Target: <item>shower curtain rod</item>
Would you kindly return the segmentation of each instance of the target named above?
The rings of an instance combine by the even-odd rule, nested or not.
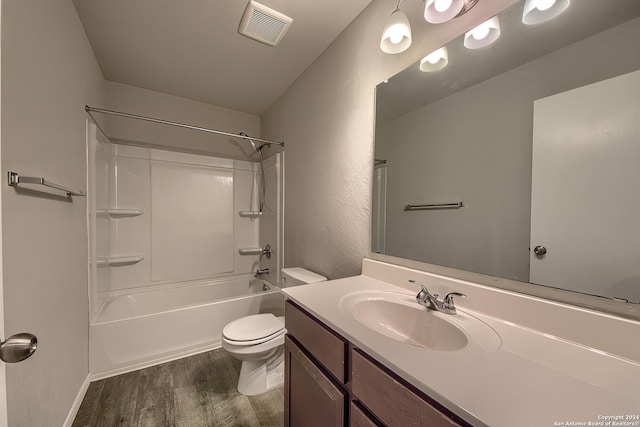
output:
[[[90,114],[93,112],[124,117],[156,123],[195,130],[249,140],[261,142],[267,144],[272,144],[284,147],[284,142],[275,141],[266,139],[259,138],[241,134],[236,134],[208,128],[191,125],[175,122],[149,117],[116,111],[92,107],[85,105],[85,111],[95,120],[95,118]]]

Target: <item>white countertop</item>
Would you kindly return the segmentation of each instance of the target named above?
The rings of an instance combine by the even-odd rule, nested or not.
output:
[[[493,352],[469,351],[434,351],[401,343],[372,331],[341,311],[339,301],[348,293],[370,291],[393,291],[415,296],[415,292],[366,276],[357,276],[349,278],[283,289],[283,293],[337,332],[410,383],[474,426],[506,427],[588,425],[608,425],[640,426],[640,391],[640,364],[544,333],[487,315],[465,309],[463,303],[457,303],[460,310],[481,320],[495,330],[501,339],[501,346]]]

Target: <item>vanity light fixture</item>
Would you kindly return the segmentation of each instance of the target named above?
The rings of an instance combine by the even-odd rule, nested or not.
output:
[[[525,2],[522,19],[522,23],[529,25],[539,24],[555,17],[567,9],[570,3],[570,0],[526,0]]]
[[[426,0],[424,15],[426,21],[434,24],[446,22],[465,13],[475,6],[479,0]]]
[[[446,46],[440,48],[421,59],[419,67],[421,71],[426,72],[431,72],[439,70],[444,68],[448,63],[448,52]]]
[[[383,30],[380,45],[381,50],[386,53],[393,54],[400,53],[409,48],[412,42],[411,31],[409,20],[406,14],[398,8],[402,0],[399,0],[395,9],[388,20]]]
[[[497,40],[500,35],[500,25],[498,17],[495,16],[469,31],[465,33],[464,40],[464,46],[469,49],[477,49],[488,46]]]

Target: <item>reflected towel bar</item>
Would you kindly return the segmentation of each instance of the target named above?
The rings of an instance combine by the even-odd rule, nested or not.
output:
[[[413,205],[409,204],[404,206],[404,211],[424,210],[443,209],[458,209],[464,207],[464,202],[454,202],[450,203],[435,203],[427,204]]]
[[[255,247],[257,248],[239,248],[238,251],[239,254],[244,256],[249,255],[260,255],[264,252],[262,248]]]
[[[11,186],[16,187],[21,184],[32,184],[41,185],[58,190],[62,191],[66,193],[66,197],[77,196],[86,196],[86,193],[80,190],[73,190],[58,184],[49,181],[44,178],[40,177],[35,177],[19,176],[17,172],[8,171],[8,185]]]

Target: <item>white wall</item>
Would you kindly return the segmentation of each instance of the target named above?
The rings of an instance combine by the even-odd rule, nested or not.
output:
[[[640,36],[640,17],[554,52],[381,125],[376,130],[376,158],[388,159],[387,203],[387,254],[522,281],[529,281],[529,244],[531,193],[531,162],[534,100],[618,75],[640,68],[640,55],[635,54]],[[404,212],[402,206],[413,203],[445,202],[463,200],[467,206],[459,210]],[[451,127],[451,117],[465,125]],[[593,52],[600,52],[600,60],[594,61]]]
[[[9,426],[61,426],[88,374],[87,222],[85,197],[74,197],[72,201],[55,196],[47,197],[39,193],[15,189],[2,184],[2,221],[5,330],[7,334],[28,331],[38,336],[39,344],[36,355],[21,363],[7,366]],[[55,182],[81,189],[86,188],[86,123],[85,104],[101,104],[103,100],[103,79],[73,5],[70,1],[31,0],[27,1],[3,1],[2,17],[2,171],[13,170],[26,175],[43,176]]]
[[[255,115],[162,93],[115,82],[106,81],[107,99],[106,106],[94,106],[145,116],[235,133],[243,132],[251,136],[260,137],[260,117]],[[114,142],[127,143],[137,145],[145,145],[213,156],[246,160],[248,156],[255,160],[255,153],[248,142],[237,138],[223,136],[119,117],[108,116],[95,113],[95,117],[103,126],[108,137]]]
[[[1,364],[0,369],[0,427],[8,427],[7,410],[6,387],[6,375],[5,364]],[[0,333],[3,338],[6,337],[4,329],[4,309],[3,300],[0,300]],[[2,262],[0,262],[0,296],[3,296],[3,285]],[[1,22],[2,12],[2,0],[0,0],[0,35],[2,26]],[[2,236],[1,227],[0,228],[0,257],[2,257],[2,244],[1,240]],[[2,202],[0,196],[0,220],[1,222],[2,212],[1,208]],[[2,119],[1,111],[1,106],[0,108],[0,127]],[[0,67],[0,81],[2,76],[1,69],[1,64]],[[0,59],[2,49],[0,43]],[[0,145],[2,135],[0,131]],[[1,95],[1,82],[0,84],[0,97]],[[0,160],[1,158],[1,151],[0,153]]]
[[[387,55],[379,50],[380,37],[385,21],[398,3],[392,0],[374,0],[262,117],[262,136],[268,138],[283,138],[286,144],[285,203],[285,266],[304,266],[333,279],[360,273],[362,258],[370,253],[370,218],[375,116],[375,86],[463,32],[512,4],[516,0],[501,0],[482,2],[464,16],[446,24],[428,25],[422,17],[423,4],[419,2],[403,2],[402,7],[409,15],[413,30],[413,47],[400,55]]]

